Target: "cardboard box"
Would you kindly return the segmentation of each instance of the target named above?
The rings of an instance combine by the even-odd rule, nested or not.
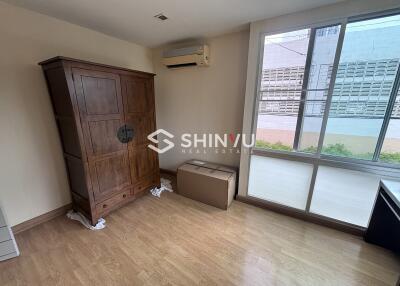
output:
[[[196,160],[192,160],[187,162],[178,168],[177,177],[177,193],[184,196],[218,208],[226,210],[232,202],[235,193],[236,183],[236,170],[220,165]]]

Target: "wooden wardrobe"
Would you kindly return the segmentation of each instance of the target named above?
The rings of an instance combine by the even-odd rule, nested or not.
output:
[[[81,212],[89,218],[92,224],[96,224],[99,218],[126,203],[133,200],[150,189],[160,185],[158,154],[147,147],[149,143],[147,137],[155,128],[154,74],[114,67],[63,57],[56,57],[39,63],[42,67],[45,75],[62,144],[74,209]]]

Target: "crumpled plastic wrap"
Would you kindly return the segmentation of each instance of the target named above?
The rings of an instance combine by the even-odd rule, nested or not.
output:
[[[88,219],[85,216],[78,212],[73,211],[75,210],[70,210],[67,214],[67,216],[69,219],[78,221],[87,228],[91,230],[100,230],[106,227],[106,221],[102,218],[100,218],[95,226],[92,226]]]
[[[171,186],[171,181],[167,179],[163,178],[161,178],[161,186],[162,187],[158,188],[157,187],[150,190],[150,192],[153,196],[158,197],[160,197],[162,192],[164,191],[173,192],[172,185]]]

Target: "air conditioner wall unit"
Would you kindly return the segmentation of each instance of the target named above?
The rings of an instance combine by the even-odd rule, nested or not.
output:
[[[182,48],[164,51],[163,56],[163,64],[170,68],[174,68],[186,66],[209,66],[209,47],[206,45],[196,45],[198,46],[193,46]]]

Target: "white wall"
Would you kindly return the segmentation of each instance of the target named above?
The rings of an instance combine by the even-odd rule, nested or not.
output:
[[[396,0],[353,0],[309,10],[251,23],[250,28],[249,50],[248,57],[247,74],[244,111],[243,116],[243,133],[248,134],[252,133],[252,122],[256,89],[257,75],[261,34],[266,33],[278,33],[305,27],[306,26],[314,26],[322,23],[335,22],[340,19],[357,15],[391,9],[400,7],[400,1]],[[239,194],[243,196],[247,195],[248,175],[249,165],[250,159],[249,152],[242,147],[241,153],[240,164]]]
[[[153,68],[150,50],[135,44],[113,38],[100,33],[49,17],[0,2],[0,184],[0,201],[11,226],[17,224],[62,206],[70,202],[68,183],[59,139],[49,97],[42,72],[37,63],[48,58],[61,55],[145,71],[152,72]]]
[[[205,41],[210,46],[210,67],[188,67],[176,69],[167,69],[161,62],[162,50],[171,47],[163,47],[154,50],[153,56],[156,75],[155,84],[157,119],[157,127],[162,128],[174,134],[176,139],[186,132],[199,134],[208,133],[241,133],[245,86],[249,31],[240,32],[209,39]],[[174,170],[184,161],[194,158],[235,166],[239,166],[239,155],[235,153],[217,154],[211,150],[206,150],[206,154],[195,154],[182,153],[182,148],[176,147],[160,156],[160,168]]]

